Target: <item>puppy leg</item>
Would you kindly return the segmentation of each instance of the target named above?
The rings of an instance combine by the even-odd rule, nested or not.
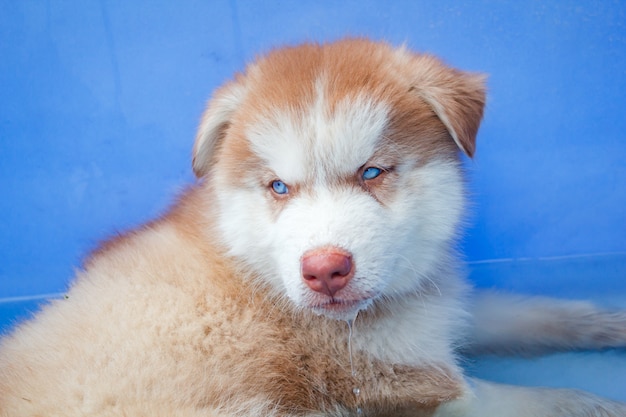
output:
[[[471,388],[465,396],[460,399],[444,404],[438,408],[434,417],[626,417],[626,404],[619,403],[597,397],[587,393],[575,390],[519,387],[495,384],[476,380],[470,380]]]
[[[626,347],[626,311],[608,311],[602,310],[587,302],[581,301],[568,301],[542,297],[529,297],[489,292],[478,292],[472,308],[473,321],[470,329],[467,353],[524,354],[539,354],[557,350],[580,349],[594,349]]]

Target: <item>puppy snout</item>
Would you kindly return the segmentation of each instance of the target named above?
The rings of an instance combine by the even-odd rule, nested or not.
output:
[[[323,248],[306,252],[301,261],[301,271],[302,277],[307,286],[314,291],[333,297],[336,293],[347,285],[354,275],[354,266],[351,254],[338,248]]]

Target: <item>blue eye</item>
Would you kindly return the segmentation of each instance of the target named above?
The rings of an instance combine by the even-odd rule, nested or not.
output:
[[[273,190],[276,194],[283,195],[288,193],[288,188],[286,184],[279,180],[274,180],[271,185]]]
[[[375,167],[368,167],[363,171],[362,178],[364,180],[371,180],[376,178],[377,177],[383,172],[382,169]]]

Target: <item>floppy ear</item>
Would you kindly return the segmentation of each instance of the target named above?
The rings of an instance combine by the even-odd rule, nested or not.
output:
[[[239,83],[233,82],[226,85],[217,90],[214,96],[209,102],[203,115],[197,132],[192,154],[192,166],[195,174],[199,179],[208,173],[214,155],[219,144],[224,137],[230,125],[233,114],[243,99],[244,93],[244,87]]]
[[[475,153],[477,132],[481,121],[486,100],[486,76],[481,74],[474,74],[460,71],[447,67],[434,58],[428,57],[421,57],[430,61],[430,65],[425,65],[421,62],[422,73],[414,88],[422,98],[428,103],[444,125],[457,145],[467,156],[472,157]]]

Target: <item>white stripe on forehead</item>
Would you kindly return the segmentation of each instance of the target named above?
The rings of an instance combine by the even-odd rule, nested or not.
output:
[[[352,174],[372,156],[388,122],[388,107],[385,103],[377,102],[363,94],[354,94],[343,98],[337,102],[331,111],[322,82],[317,82],[315,99],[308,109],[277,109],[249,128],[247,134],[252,149],[282,181],[293,184],[309,181],[323,181]]]

